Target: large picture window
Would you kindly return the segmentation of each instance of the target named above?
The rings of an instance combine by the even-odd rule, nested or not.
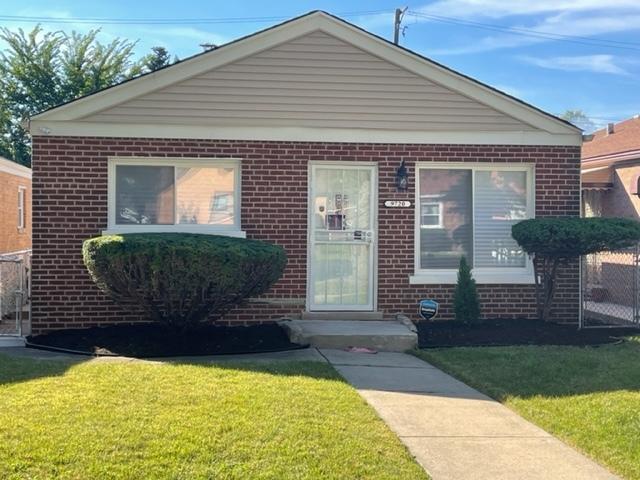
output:
[[[240,234],[239,203],[239,162],[232,160],[179,159],[132,159],[116,158],[110,160],[109,181],[109,232],[171,231]]]
[[[416,230],[416,274],[412,279],[412,283],[454,283],[461,256],[464,256],[472,267],[477,281],[489,283],[528,283],[533,280],[530,261],[511,236],[511,227],[521,220],[533,217],[533,171],[529,165],[463,164],[425,164],[417,166],[416,214],[419,221]]]

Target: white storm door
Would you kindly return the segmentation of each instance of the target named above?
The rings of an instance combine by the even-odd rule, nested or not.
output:
[[[372,165],[327,165],[313,164],[310,173],[309,224],[310,241],[309,250],[309,267],[308,310],[313,311],[333,310],[350,311],[370,311],[374,310],[375,272],[374,262],[376,231],[376,167]]]

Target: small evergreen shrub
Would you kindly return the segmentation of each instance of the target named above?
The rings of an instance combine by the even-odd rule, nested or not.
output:
[[[471,269],[464,256],[463,256],[460,261],[456,287],[454,293],[454,310],[456,322],[457,321],[467,324],[477,323],[480,319],[480,308],[475,280],[472,278]]]
[[[172,233],[128,234],[103,236],[86,240],[83,245],[83,260],[97,286],[118,303],[139,305],[145,310],[150,320],[178,327],[188,327],[211,318],[215,320],[247,298],[264,293],[279,279],[284,270],[287,259],[283,248],[260,241],[212,235]]]

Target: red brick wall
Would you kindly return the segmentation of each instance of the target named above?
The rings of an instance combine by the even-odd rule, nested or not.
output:
[[[290,304],[276,305],[250,304],[227,316],[230,321],[267,321],[285,314],[297,314],[303,309],[306,293],[307,211],[307,182],[308,162],[312,160],[377,162],[379,169],[378,309],[390,315],[400,311],[414,315],[418,298],[432,297],[442,301],[441,318],[451,318],[452,285],[408,285],[414,262],[414,209],[385,209],[382,204],[388,199],[414,199],[414,161],[531,162],[536,163],[536,216],[579,215],[579,173],[580,151],[579,147],[552,147],[428,145],[284,142],[50,137],[34,137],[33,186],[34,223],[33,234],[33,331],[40,332],[51,329],[138,320],[138,312],[120,308],[102,295],[92,283],[82,263],[81,244],[84,239],[100,234],[107,224],[107,156],[212,157],[242,158],[242,226],[248,236],[278,243],[288,251],[289,264],[283,277],[266,296],[276,302],[284,298]],[[479,285],[484,316],[534,316],[533,285]],[[555,314],[559,318],[576,322],[578,310],[578,265],[572,265],[564,271]],[[400,194],[394,191],[394,173],[402,158],[410,170],[410,191]],[[291,299],[297,300],[298,305],[291,305]]]
[[[31,179],[1,171],[0,172],[0,253],[14,252],[31,248]],[[20,187],[25,187],[25,223],[24,228],[18,228],[18,191]]]
[[[602,216],[609,217],[622,217],[636,220],[640,220],[640,197],[631,193],[632,184],[638,174],[640,174],[640,160],[633,162],[627,162],[614,168],[613,179],[613,188],[602,192]]]

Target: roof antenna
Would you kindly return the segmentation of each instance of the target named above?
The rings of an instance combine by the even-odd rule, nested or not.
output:
[[[398,7],[395,11],[394,28],[394,44],[399,45],[399,37],[401,24],[404,16],[408,8],[407,6],[402,9]],[[404,35],[404,29],[403,27],[403,37]]]

